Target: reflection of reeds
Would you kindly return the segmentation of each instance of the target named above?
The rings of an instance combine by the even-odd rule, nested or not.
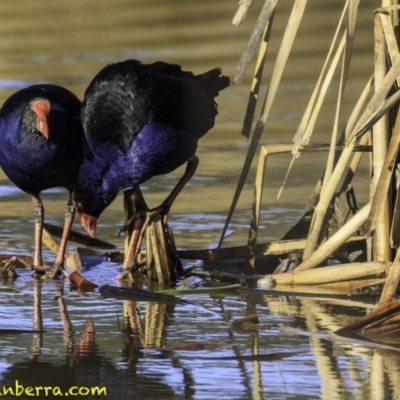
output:
[[[168,315],[167,310],[167,304],[163,304],[153,303],[148,302],[146,305],[145,337],[146,347],[163,347],[165,339],[165,331],[167,324]]]
[[[265,301],[272,314],[285,315],[300,315],[305,317],[305,335],[310,337],[310,344],[321,381],[321,398],[332,399],[341,399],[350,397],[355,399],[374,398],[384,398],[383,392],[387,391],[388,380],[391,384],[392,398],[397,398],[399,394],[399,386],[396,378],[399,367],[397,354],[393,354],[393,348],[385,349],[385,346],[375,346],[371,343],[372,348],[377,347],[377,351],[366,351],[364,346],[368,344],[366,340],[353,343],[354,339],[350,338],[346,340],[339,341],[341,328],[349,323],[351,317],[335,313],[335,307],[343,307],[349,300],[330,299],[326,300],[307,298],[299,298],[297,307],[291,302],[283,302],[284,298],[264,297]],[[371,311],[375,305],[358,302],[351,302],[355,307]],[[341,347],[333,345],[335,342],[342,343]]]
[[[140,306],[140,303],[133,301],[127,300],[129,301],[124,301],[124,331],[129,338],[135,349],[142,347],[146,347],[142,327],[139,310]]]

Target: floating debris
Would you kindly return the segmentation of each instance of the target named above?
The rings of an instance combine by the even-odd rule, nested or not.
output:
[[[11,280],[17,279],[19,275],[16,273],[15,268],[20,267],[24,267],[24,265],[21,260],[20,260],[15,256],[8,260],[4,260],[0,261],[0,278],[4,280],[9,279],[13,279]]]

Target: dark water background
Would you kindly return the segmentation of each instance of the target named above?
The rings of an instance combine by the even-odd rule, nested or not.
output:
[[[0,320],[2,329],[33,329],[42,318],[44,334],[0,332],[0,385],[15,385],[16,380],[27,386],[49,385],[62,387],[105,385],[110,399],[354,399],[396,398],[399,360],[398,352],[373,350],[360,345],[347,345],[299,336],[287,337],[279,334],[279,324],[285,324],[311,331],[322,329],[332,331],[373,309],[370,299],[331,299],[285,296],[250,296],[234,293],[223,296],[197,295],[189,299],[205,308],[183,305],[168,306],[137,304],[102,298],[97,291],[83,295],[54,282],[45,282],[40,288],[23,272],[14,285],[0,285]],[[18,89],[37,82],[49,82],[66,86],[80,97],[93,76],[107,63],[134,57],[148,63],[158,60],[177,63],[198,74],[219,65],[230,78],[235,75],[237,63],[262,4],[257,1],[244,25],[238,28],[230,24],[238,6],[236,1],[118,0],[80,0],[60,1],[21,0],[0,2],[0,103]],[[218,240],[245,156],[247,143],[240,133],[253,68],[252,64],[243,83],[225,90],[218,99],[219,114],[216,126],[199,144],[200,165],[197,173],[173,205],[170,220],[178,247],[192,249],[206,248]],[[290,143],[319,74],[344,2],[310,0],[261,143]],[[297,221],[316,181],[323,169],[325,156],[318,154],[299,158],[279,202],[276,195],[290,160],[289,156],[278,156],[269,161],[262,217],[261,241],[278,239]],[[15,188],[0,171],[0,254],[31,254],[33,249],[33,218],[30,198]],[[373,70],[373,10],[376,2],[361,1],[353,60],[343,114],[345,120]],[[243,245],[246,241],[253,190],[253,168],[234,217],[226,244]],[[116,235],[122,221],[122,200],[120,196],[99,219],[98,237],[122,246]],[[293,1],[279,1],[265,75],[270,75]],[[149,206],[159,205],[183,172],[182,168],[171,175],[154,179],[143,187]],[[318,123],[314,142],[329,142],[337,91],[333,85]],[[67,192],[56,189],[43,194],[47,222],[61,224]],[[97,265],[86,266],[83,275],[99,285],[112,284],[119,268],[117,264],[104,261]],[[256,310],[265,328],[256,332],[231,329],[227,321],[243,317]],[[365,164],[355,184],[360,205],[366,201],[368,188],[367,170]],[[189,343],[216,345],[207,349],[163,352],[153,347],[180,345]],[[84,340],[84,323],[93,319],[96,333],[94,340]],[[287,355],[264,360],[247,360],[241,356],[261,354],[272,355],[283,353]],[[41,316],[33,311],[40,295]],[[51,262],[53,255],[46,249],[45,260]],[[64,302],[55,296],[64,288]],[[65,305],[69,320],[62,311]],[[78,222],[73,229],[81,231]]]

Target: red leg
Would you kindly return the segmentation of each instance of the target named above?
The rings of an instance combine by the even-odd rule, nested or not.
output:
[[[53,270],[51,274],[51,278],[53,279],[57,277],[63,268],[66,249],[69,236],[72,226],[75,214],[75,209],[72,202],[72,197],[70,192],[70,196],[67,204],[65,208],[65,218],[63,231],[59,247],[54,264]]]
[[[148,209],[142,193],[140,187],[136,186],[127,193],[125,195],[125,212],[129,212],[133,216],[126,215],[127,221],[122,229],[125,230],[130,229],[130,238],[127,251],[124,258],[123,267],[123,272],[116,278],[121,281],[129,272],[135,263],[136,256],[140,250],[143,237],[141,234],[144,221],[144,212]],[[130,199],[134,196],[135,209],[131,209],[132,200],[128,203],[126,199]],[[133,224],[132,228],[129,227]]]
[[[37,266],[39,268],[43,266],[42,253],[42,234],[43,230],[44,210],[42,202],[39,195],[32,195],[32,200],[34,204],[34,218],[35,222],[34,235],[34,259],[33,266],[34,270]]]

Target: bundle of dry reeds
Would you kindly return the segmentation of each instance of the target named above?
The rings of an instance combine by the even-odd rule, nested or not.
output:
[[[375,41],[374,55],[375,69],[341,131],[339,123],[351,60],[359,1],[345,1],[343,10],[323,67],[291,146],[286,144],[261,147],[254,192],[253,212],[248,240],[247,273],[254,272],[257,249],[258,228],[267,161],[268,156],[279,153],[293,153],[289,169],[293,167],[296,159],[305,151],[327,151],[326,166],[311,196],[305,212],[310,218],[307,238],[296,252],[301,254],[301,262],[289,274],[281,273],[271,276],[276,284],[318,284],[340,282],[347,282],[346,287],[360,287],[361,281],[370,286],[372,277],[381,283],[382,276],[387,278],[382,302],[393,296],[400,279],[398,256],[394,257],[393,249],[399,245],[397,230],[397,216],[393,203],[394,175],[400,139],[400,120],[398,116],[400,60],[397,32],[399,7],[397,0],[387,1],[374,13],[373,22]],[[259,43],[259,52],[242,133],[251,139],[247,155],[219,245],[220,247],[241,192],[261,137],[298,29],[301,24],[307,0],[295,0],[269,82],[265,82],[268,86],[258,119],[253,129],[251,122],[253,119],[271,32],[277,0],[266,0],[238,67],[237,83],[241,80],[248,64]],[[347,191],[362,156],[366,152],[371,152],[371,201],[359,210],[340,202],[341,195]],[[336,69],[340,69],[340,79],[330,145],[309,145],[325,97],[332,84],[332,78]],[[321,266],[339,249],[360,233],[365,239],[367,263],[357,264],[343,264],[315,269]],[[348,207],[345,219],[335,218],[340,221],[337,231],[330,237],[330,225],[335,213],[340,215],[340,207]],[[239,25],[252,2],[243,1],[233,22]],[[295,238],[292,231],[291,241]]]

